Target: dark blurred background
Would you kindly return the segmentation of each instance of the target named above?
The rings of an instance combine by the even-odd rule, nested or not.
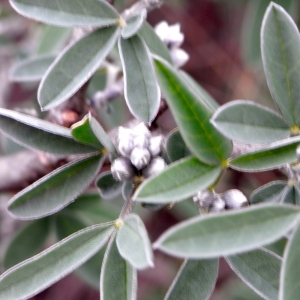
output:
[[[238,99],[252,100],[274,108],[265,80],[260,57],[259,33],[263,15],[269,0],[165,0],[164,6],[153,11],[148,16],[149,23],[155,25],[164,19],[171,25],[179,23],[185,38],[182,48],[189,54],[190,58],[183,68],[221,104]],[[9,82],[9,76],[11,68],[17,60],[32,54],[37,44],[39,37],[40,24],[22,17],[12,10],[7,0],[0,0],[0,107],[16,108],[23,105],[29,100],[36,103],[37,84],[22,84]],[[158,300],[163,298],[182,261],[155,252],[155,269],[139,272],[139,283],[138,300]],[[71,274],[53,286],[32,299],[39,300],[88,300],[99,299],[98,291],[92,288],[75,275]],[[234,276],[225,262],[221,260],[219,278],[212,300],[250,300],[261,299]],[[164,209],[158,212],[145,214],[144,219],[152,241],[153,241],[167,228],[179,221],[197,213],[197,211],[179,204],[170,209]],[[233,187],[242,189],[248,196],[253,189],[283,175],[275,172],[266,172],[247,176],[237,172],[228,171],[226,178],[218,188],[220,192]],[[296,0],[282,0],[277,2],[285,7],[292,15],[297,22],[300,8]],[[115,0],[115,4],[120,12],[135,1]],[[8,220],[7,223],[0,222],[2,235],[12,233],[4,228],[12,224]],[[2,140],[1,149],[2,154],[10,154]],[[6,199],[4,194],[1,198],[1,209],[4,208]],[[3,238],[0,242],[3,248],[8,240]]]

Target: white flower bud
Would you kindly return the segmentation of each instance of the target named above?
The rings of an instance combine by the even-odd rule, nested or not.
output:
[[[132,132],[130,129],[122,127],[120,127],[118,128],[117,137],[117,149],[119,153],[123,156],[129,157],[131,152],[133,148],[133,139]]]
[[[135,174],[135,171],[132,165],[128,159],[123,157],[118,157],[120,158],[115,159],[112,164],[111,167],[111,171],[114,178],[119,181],[131,181],[133,178]]]
[[[215,197],[213,202],[209,208],[209,212],[219,212],[225,209],[225,203],[221,197],[217,196]]]
[[[151,134],[147,127],[144,123],[140,123],[140,124],[133,128],[132,130],[132,134],[134,137],[142,135],[143,136],[147,136],[145,137],[150,138],[151,136]]]
[[[155,175],[161,172],[165,169],[166,165],[166,164],[163,158],[159,157],[154,157],[156,158],[153,158],[148,166],[144,169],[143,169],[142,173],[145,178],[147,178],[151,176]]]
[[[163,140],[162,136],[155,136],[150,139],[148,148],[152,157],[158,156],[162,150]]]
[[[189,59],[189,55],[183,50],[178,48],[174,49],[173,48],[170,52],[172,59],[173,62],[176,67],[180,67],[184,65],[188,60]]]
[[[162,41],[166,44],[169,49],[172,48],[178,48],[182,43],[184,39],[184,35],[180,32],[180,26],[178,23],[174,25],[169,26],[164,20],[163,22],[161,22],[155,26],[155,31]]]
[[[232,189],[220,195],[220,197],[224,200],[226,208],[228,209],[232,209],[248,206],[248,202],[246,197],[241,191],[234,189]]]
[[[194,202],[198,202],[201,209],[207,211],[212,204],[214,200],[215,196],[216,195],[212,192],[208,190],[202,190],[204,191],[199,191],[196,196],[193,197]]]
[[[142,148],[147,148],[149,144],[149,140],[148,136],[144,135],[139,135],[135,137],[133,141],[133,145],[134,149],[135,147]]]
[[[130,158],[132,164],[139,170],[145,167],[149,162],[151,157],[150,156],[150,152],[145,148],[139,148],[137,147],[132,150]]]

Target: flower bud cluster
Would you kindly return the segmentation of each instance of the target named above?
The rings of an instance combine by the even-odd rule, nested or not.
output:
[[[156,25],[155,30],[156,33],[160,38],[166,45],[170,51],[170,54],[172,58],[173,62],[175,66],[180,67],[184,65],[187,61],[189,58],[189,56],[184,50],[180,49],[181,44],[182,44],[184,39],[184,35],[180,32],[180,25],[178,24],[172,25],[170,26],[164,21]]]
[[[248,201],[245,195],[241,191],[234,189],[225,192],[221,194],[217,194],[213,192],[206,190],[198,192],[196,196],[193,197],[193,199],[198,205],[201,212],[219,212],[224,210],[242,208],[240,207],[248,206]]]
[[[158,174],[165,168],[166,164],[164,160],[158,155],[161,153],[163,142],[162,136],[151,136],[151,133],[143,122],[139,124],[139,125],[132,129],[121,127],[118,129],[116,141],[116,147],[118,152],[121,156],[114,160],[111,167],[111,171],[114,178],[119,181],[134,181],[136,177],[140,178],[141,176],[145,178]]]

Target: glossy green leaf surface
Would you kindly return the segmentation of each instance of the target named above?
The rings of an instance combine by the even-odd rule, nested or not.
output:
[[[274,142],[289,136],[290,132],[289,127],[280,115],[265,107],[257,104],[251,101],[247,101],[237,100],[238,101],[233,101],[226,104],[221,107],[216,111],[211,120],[212,124],[223,134],[230,139],[245,143],[267,143]]]
[[[212,185],[221,173],[222,168],[219,166],[213,166],[207,165],[201,162],[196,158],[192,157],[187,157],[189,158],[182,159],[170,165],[163,171],[157,175],[144,181],[139,187],[133,197],[137,201],[151,203],[166,203],[183,200],[197,193],[197,191],[205,189]]]
[[[8,206],[9,211],[17,218],[22,219],[34,219],[43,217],[54,213],[60,210],[76,199],[76,197],[86,189],[97,174],[103,163],[103,158],[99,155],[95,155],[71,162],[53,171],[40,179],[17,194],[9,201]]]
[[[280,272],[282,260],[279,256],[272,252],[268,250],[262,248],[249,252],[226,257],[227,261],[236,274],[249,286],[258,294],[264,299],[270,300],[274,300],[278,299],[279,289],[279,284]]]
[[[16,234],[10,242],[6,250],[5,255],[3,259],[3,264],[6,270],[7,269],[39,253],[42,249],[48,237],[49,233],[49,219],[46,218],[34,221],[26,225]]]
[[[135,268],[141,270],[150,267],[154,267],[153,258],[153,254],[150,241],[148,235],[147,231],[142,221],[138,215],[134,214],[130,214],[124,218],[124,225],[118,230],[116,238],[116,242],[120,255],[126,260]]]
[[[217,131],[210,122],[211,112],[207,107],[206,104],[201,102],[193,92],[185,83],[177,73],[176,70],[160,61],[156,60],[155,62],[158,79],[160,86],[174,117],[183,138],[189,149],[202,161],[211,164],[218,164],[229,157],[232,147],[231,142]]]
[[[299,223],[295,230],[292,235],[291,235],[284,252],[283,261],[280,277],[280,285],[279,300],[293,300],[299,298],[300,288],[299,284],[300,268],[299,262],[300,242],[300,228]]]
[[[39,56],[32,58],[27,59],[22,61],[15,66],[10,76],[10,81],[23,82],[38,81],[42,79],[47,70],[53,62],[55,60],[55,56],[51,55],[49,56]]]
[[[0,107],[0,130],[10,138],[16,142],[31,149],[35,149],[41,151],[53,154],[67,155],[76,154],[92,153],[98,150],[97,149],[77,142],[72,138],[70,130],[64,127],[27,115]]]
[[[268,8],[265,14],[262,26],[261,35],[261,44],[262,58],[269,88],[271,92],[273,99],[276,103],[285,119],[288,123],[291,126],[300,124],[300,114],[298,113],[300,109],[300,103],[298,100],[300,89],[299,83],[300,77],[300,65],[299,61],[300,51],[300,37],[298,29],[293,20],[283,8],[275,3],[271,3]]]
[[[102,267],[100,279],[100,295],[102,300],[136,300],[137,282],[137,277],[136,270],[126,261],[120,256],[115,240],[112,238],[107,248],[103,262]]]
[[[219,263],[218,259],[213,259],[209,260],[185,260],[180,269],[168,291],[165,300],[183,300],[187,299],[192,300],[207,300],[211,295],[214,289],[216,281],[218,274],[218,267]]]
[[[110,171],[105,171],[107,172],[102,172],[97,178],[95,182],[101,197],[105,200],[110,200],[114,199],[120,195],[122,194],[123,184],[123,182],[117,181],[115,180]]]
[[[199,216],[180,223],[167,230],[157,241],[154,245],[155,248],[174,256],[188,258],[212,258],[227,255],[236,254],[249,251],[277,240],[291,229],[299,219],[300,211],[292,206],[278,205],[272,205],[260,205],[238,210],[203,216]]]
[[[137,32],[141,27],[146,18],[147,14],[146,8],[145,10],[144,8],[141,12],[136,15],[132,16],[126,20],[126,25],[122,28],[121,33],[122,37],[126,39],[127,38],[129,38],[136,34]]]
[[[268,170],[275,169],[283,165],[288,163],[292,163],[297,161],[296,151],[297,147],[300,143],[300,137],[298,136],[287,139],[274,143],[273,143],[261,149],[251,152],[242,155],[235,158],[231,159],[229,163],[231,168],[238,170],[251,172]]]
[[[64,47],[72,32],[72,29],[70,28],[59,27],[50,25],[44,25],[41,30],[41,32],[36,50],[36,54],[39,55],[45,55],[54,54],[58,52]]]
[[[112,223],[96,225],[84,229],[72,235],[37,255],[21,263],[5,272],[0,278],[0,299],[8,299],[13,300],[28,299],[45,289],[65,276],[81,265],[103,247],[111,235],[114,229]]]
[[[191,153],[187,147],[186,146],[179,131],[176,129],[169,134],[167,138],[166,145],[167,155],[171,162],[173,162],[183,158],[191,155]]]
[[[145,21],[142,26],[138,33],[143,39],[146,43],[151,53],[156,55],[164,59],[170,63],[172,64],[172,59],[170,54],[169,51],[166,46],[158,36],[155,32],[151,25],[147,22]]]
[[[67,47],[57,58],[48,70],[39,87],[38,94],[38,100],[42,109],[46,110],[54,107],[71,97],[93,74],[100,66],[113,47],[119,34],[119,27],[114,26],[99,29],[87,35],[75,43]]]
[[[144,41],[137,35],[127,39],[119,38],[119,46],[120,56],[122,64],[124,76],[124,94],[126,102],[131,113],[137,118],[148,123],[152,121],[158,112],[160,101],[160,90],[158,86],[150,53]]]
[[[112,6],[102,0],[86,0],[83,6],[81,2],[75,2],[72,0],[59,0],[55,1],[39,0],[10,0],[10,3],[15,10],[20,14],[31,19],[42,22],[54,25],[67,27],[84,26],[91,26],[98,27],[111,25],[117,23],[118,14]]]
[[[283,204],[284,203],[291,204],[300,205],[300,191],[297,185],[291,184],[293,185],[287,185],[287,186],[284,191],[283,191],[281,200]]]
[[[265,202],[280,202],[282,195],[283,192],[288,182],[279,180],[278,181],[274,181],[264,185],[255,190],[250,196],[250,202],[251,204],[255,204]]]

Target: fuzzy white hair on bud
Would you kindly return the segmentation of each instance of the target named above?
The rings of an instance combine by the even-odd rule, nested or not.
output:
[[[159,155],[162,150],[163,140],[162,136],[158,135],[160,136],[155,136],[150,139],[148,148],[152,157],[155,157]]]
[[[163,158],[159,157],[156,157],[152,159],[148,166],[143,169],[142,172],[143,176],[146,178],[151,177],[149,176],[153,176],[157,174],[158,174],[164,170],[166,166],[166,164]]]
[[[137,147],[132,150],[130,158],[132,164],[139,170],[140,170],[145,167],[149,163],[151,156],[150,157],[150,152],[145,148],[139,148]]]
[[[236,189],[232,189],[228,191],[227,191],[220,195],[220,196],[223,200],[225,203],[226,208],[230,209],[234,209],[246,206],[248,206],[248,201],[245,195],[240,191]]]
[[[214,193],[208,190],[202,190],[204,191],[199,191],[196,196],[193,197],[194,202],[198,202],[201,209],[202,209],[205,211],[207,211],[211,205],[212,205],[214,201],[215,195]]]
[[[184,65],[188,60],[189,59],[189,55],[183,50],[178,48],[174,49],[173,48],[170,52],[171,57],[173,62],[176,67],[180,67]]]
[[[149,138],[151,137],[151,133],[147,127],[144,123],[140,123],[140,124],[133,128],[132,130],[132,134],[134,137],[141,136],[147,136],[145,137]]]
[[[128,159],[123,157],[118,157],[120,158],[115,159],[112,164],[111,167],[111,171],[114,178],[119,181],[131,181],[133,178],[135,174],[135,171],[131,163]]]
[[[117,139],[116,137],[117,143],[116,148],[121,155],[126,157],[130,157],[130,154],[133,148],[133,138],[131,129],[125,128],[121,126],[121,127],[118,128],[117,135]]]
[[[149,144],[149,137],[145,135],[139,135],[135,137],[133,141],[133,147],[143,148],[147,148]]]
[[[179,23],[172,25],[168,25],[167,22],[163,21],[161,22],[155,26],[155,31],[156,33],[165,44],[171,49],[178,48],[182,44],[184,39],[184,35],[180,32],[180,25]]]
[[[209,208],[209,212],[220,212],[224,210],[225,208],[225,204],[224,200],[220,197],[218,196],[217,195],[214,199],[213,203],[211,204]]]

